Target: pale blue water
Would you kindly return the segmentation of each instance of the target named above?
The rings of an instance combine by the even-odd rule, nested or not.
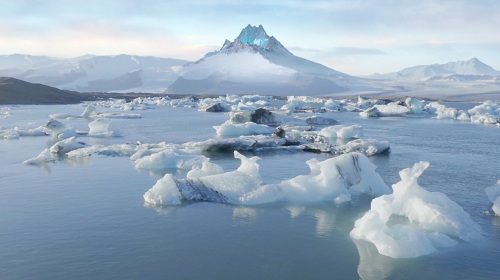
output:
[[[88,161],[77,164],[62,160],[50,165],[48,170],[22,164],[24,160],[35,156],[53,143],[50,137],[24,137],[13,140],[0,140],[0,279],[356,279],[360,278],[415,279],[496,279],[500,273],[500,218],[483,214],[491,206],[483,190],[500,179],[499,127],[423,117],[371,119],[362,119],[355,113],[330,113],[323,115],[337,119],[344,124],[359,124],[364,126],[364,137],[390,141],[391,153],[370,158],[388,185],[399,181],[398,172],[423,159],[432,164],[418,181],[427,190],[443,192],[463,207],[485,232],[485,240],[478,244],[463,243],[428,256],[412,259],[393,259],[378,255],[372,245],[362,242],[355,243],[348,237],[354,223],[369,207],[370,199],[363,197],[354,199],[351,203],[336,206],[326,202],[310,204],[276,204],[253,207],[245,207],[207,203],[193,203],[175,207],[149,208],[144,206],[142,194],[153,186],[160,176],[137,171],[127,157],[92,156]],[[147,143],[200,141],[214,137],[213,125],[222,124],[228,117],[223,114],[198,112],[194,109],[158,107],[154,110],[138,111],[142,119],[114,119],[109,128],[122,136],[111,138],[81,138],[89,144],[133,143],[140,141]],[[327,159],[327,155],[280,152],[259,155],[263,180],[268,184],[309,172],[305,160],[315,157]],[[0,119],[0,127],[32,128],[46,123],[49,114],[62,113],[80,114],[84,109],[79,105],[11,107],[11,116]],[[211,160],[230,171],[240,165],[231,155],[211,154]],[[70,123],[77,129],[86,129],[86,120],[74,120]]]

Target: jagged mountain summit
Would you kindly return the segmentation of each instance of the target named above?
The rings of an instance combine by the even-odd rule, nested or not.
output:
[[[67,59],[61,59],[42,56],[36,56],[15,54],[13,55],[0,56],[0,76],[7,76],[33,83],[38,83],[62,89],[84,92],[134,91],[141,92],[162,92],[177,79],[178,75],[172,71],[171,67],[185,64],[188,61],[176,59],[129,55],[100,56],[90,55]]]
[[[273,36],[269,36],[261,25],[257,27],[248,25],[240,32],[239,36],[232,41],[226,40],[220,50],[208,53],[201,59],[193,63],[189,63],[181,67],[175,68],[180,77],[168,88],[167,92],[177,94],[255,94],[278,95],[324,95],[347,91],[352,86],[359,83],[359,79],[334,70],[320,64],[295,56],[289,51]]]
[[[482,62],[478,58],[473,58],[466,61],[462,61],[450,62],[443,64],[422,65],[406,68],[396,72],[384,74],[376,74],[371,76],[371,78],[388,79],[401,79],[424,80],[445,80],[466,81],[483,80],[500,75],[500,71],[495,70],[490,66]]]

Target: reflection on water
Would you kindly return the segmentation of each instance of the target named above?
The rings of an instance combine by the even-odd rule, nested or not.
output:
[[[233,221],[237,222],[238,223],[251,223],[255,221],[257,217],[257,210],[253,208],[249,207],[235,207],[233,210]]]
[[[394,268],[394,260],[389,257],[385,256],[379,254],[375,246],[371,243],[361,240],[352,239],[358,251],[360,260],[359,261],[358,270],[359,277],[364,280],[387,279],[391,274]]]

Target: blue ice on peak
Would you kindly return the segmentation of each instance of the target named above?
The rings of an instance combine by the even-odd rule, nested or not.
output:
[[[264,47],[266,46],[270,38],[267,34],[261,24],[258,27],[252,26],[249,24],[243,29],[237,39],[243,44],[258,45],[256,46]]]
[[[238,37],[232,42],[226,40],[220,50],[225,53],[231,53],[245,51],[265,53],[271,52],[275,53],[279,53],[283,55],[287,55],[292,54],[273,36],[269,36],[264,29],[262,25],[259,25],[258,27],[248,24],[240,33]],[[215,54],[215,52],[208,54],[210,55]]]

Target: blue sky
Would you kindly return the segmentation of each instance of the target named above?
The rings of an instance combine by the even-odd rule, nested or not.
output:
[[[375,72],[382,73],[396,71],[406,67],[468,59],[475,57],[500,71],[500,3],[496,0],[452,0],[428,1],[387,0],[383,1],[338,0],[240,1],[207,0],[185,1],[134,0],[1,0],[0,5],[0,54],[18,53],[62,57],[72,57],[88,54],[109,55],[125,53],[197,60],[206,53],[220,48],[225,39],[233,40],[247,24],[257,25],[262,24],[269,35],[273,35],[294,54],[352,75],[367,75]]]

